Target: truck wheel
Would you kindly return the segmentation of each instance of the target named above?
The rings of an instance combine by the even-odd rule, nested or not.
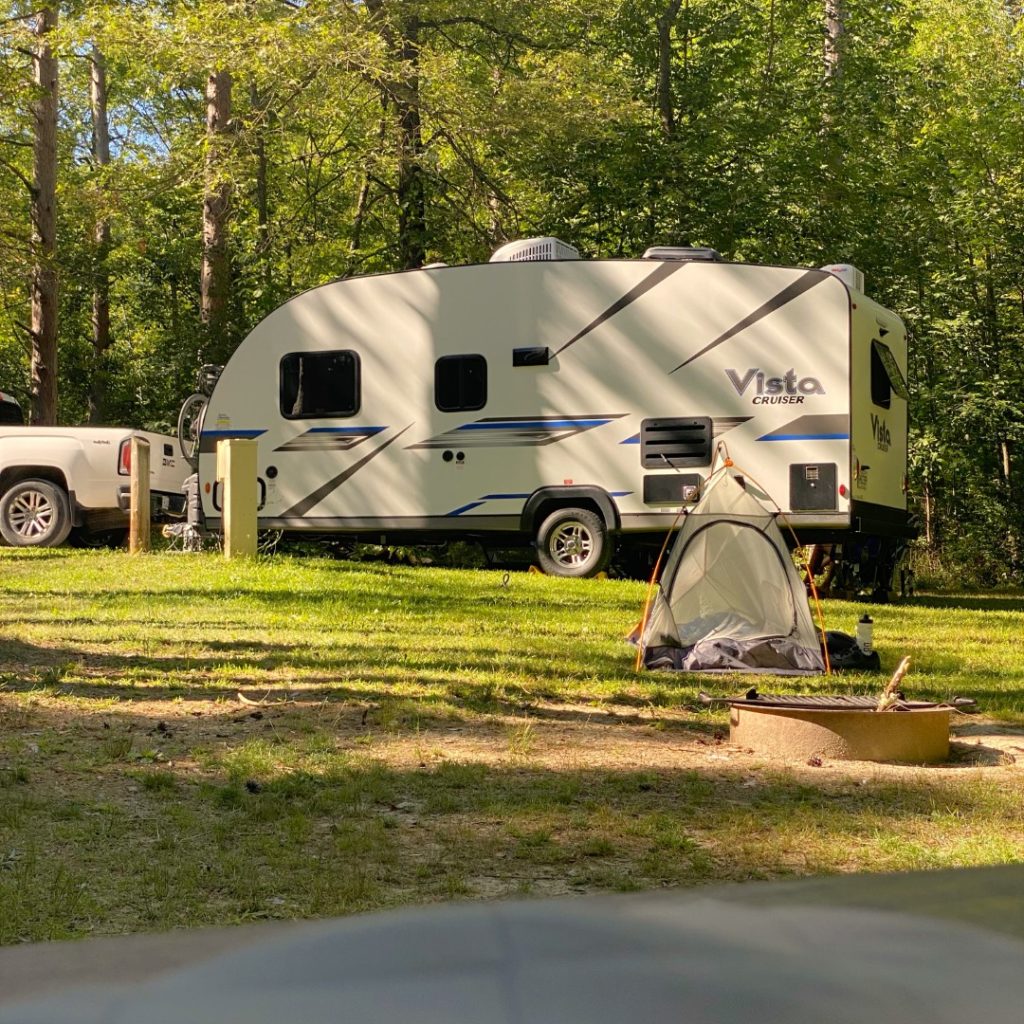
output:
[[[18,482],[8,489],[0,499],[0,534],[9,545],[16,547],[42,546],[53,547],[62,544],[67,538],[72,526],[72,519],[68,496],[62,488],[46,480],[30,479]]]
[[[545,518],[538,531],[536,542],[540,567],[547,575],[567,577],[587,577],[595,575],[607,566],[611,555],[611,544],[603,520],[592,511],[578,508],[561,508]]]

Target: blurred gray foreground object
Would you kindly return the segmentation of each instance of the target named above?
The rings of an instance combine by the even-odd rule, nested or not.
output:
[[[486,1024],[645,1022],[833,1024],[938,1024],[976,1020],[1019,1023],[1024,1019],[1024,868],[1007,868],[753,885],[570,900],[477,904],[417,909],[265,930],[254,945],[252,929],[237,929],[235,950],[153,976],[150,964],[140,982],[72,989],[0,1009],[0,1023],[129,1022],[136,1024],[318,1022]],[[57,949],[88,958],[90,942],[0,950],[0,987],[19,956]],[[161,937],[179,965],[189,933]],[[219,930],[217,942],[232,943],[231,931]]]

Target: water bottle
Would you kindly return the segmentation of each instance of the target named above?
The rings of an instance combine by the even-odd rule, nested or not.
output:
[[[857,624],[856,631],[856,643],[862,654],[867,655],[871,654],[873,649],[873,620],[869,615],[864,614]]]

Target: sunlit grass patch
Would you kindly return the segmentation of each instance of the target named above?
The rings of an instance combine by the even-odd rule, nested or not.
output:
[[[947,768],[821,771],[726,752],[727,717],[698,705],[698,689],[732,693],[756,682],[762,689],[877,694],[881,678],[866,674],[794,680],[633,674],[633,651],[622,641],[643,607],[643,585],[615,580],[554,580],[533,575],[409,568],[290,557],[231,564],[214,555],[136,557],[106,552],[3,551],[0,566],[0,942],[282,917],[311,917],[431,900],[635,889],[794,874],[996,863],[1024,858],[1024,803],[1011,749],[985,767],[966,744]],[[1024,726],[1024,599],[922,598],[898,607],[869,606],[883,663],[890,669],[906,653],[914,659],[907,693],[916,697],[977,696],[985,714],[1010,727]],[[828,626],[851,632],[866,606],[828,601]]]

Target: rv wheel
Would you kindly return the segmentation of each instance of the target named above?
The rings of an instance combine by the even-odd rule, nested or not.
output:
[[[61,545],[67,538],[72,526],[72,519],[68,496],[62,488],[46,480],[28,479],[15,484],[6,491],[0,499],[0,534],[10,546],[19,547],[38,546],[49,547]]]
[[[540,526],[536,542],[540,567],[548,575],[568,577],[586,577],[595,575],[607,566],[611,553],[611,546],[604,523],[593,511],[577,508],[562,508],[549,515]]]

